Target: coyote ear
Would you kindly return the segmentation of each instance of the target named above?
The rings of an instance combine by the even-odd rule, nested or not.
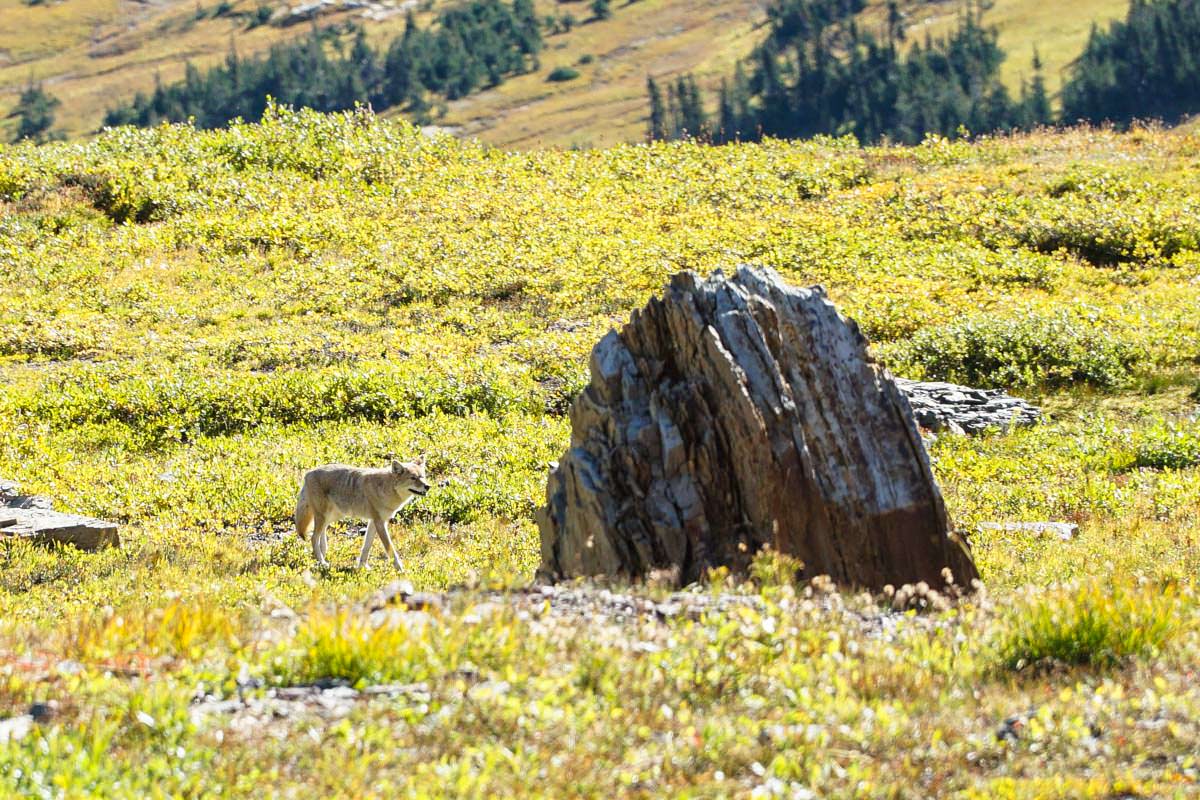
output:
[[[404,465],[398,461],[393,459],[391,462],[391,470],[395,473],[402,473],[404,470]]]
[[[421,454],[415,463],[419,467],[424,469],[426,465],[426,454]]]

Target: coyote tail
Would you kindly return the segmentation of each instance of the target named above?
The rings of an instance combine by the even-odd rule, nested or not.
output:
[[[302,538],[306,536],[313,524],[313,513],[308,500],[305,490],[302,489],[299,495],[294,517],[297,536]]]

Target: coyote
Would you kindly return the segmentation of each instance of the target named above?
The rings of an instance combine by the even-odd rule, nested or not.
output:
[[[425,456],[408,464],[393,460],[390,467],[379,469],[361,468],[338,464],[325,465],[308,471],[304,476],[295,511],[297,536],[303,537],[311,530],[311,546],[319,566],[328,567],[326,526],[346,516],[367,519],[368,526],[358,564],[359,569],[366,567],[373,539],[378,534],[396,569],[403,568],[388,531],[388,520],[401,508],[415,497],[424,495],[430,487],[425,478]]]

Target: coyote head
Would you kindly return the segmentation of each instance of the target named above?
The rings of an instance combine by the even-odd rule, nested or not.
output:
[[[391,461],[391,469],[393,474],[397,479],[397,487],[402,490],[406,490],[411,494],[419,496],[424,495],[431,486],[426,481],[426,463],[425,458],[423,454],[417,461],[409,463],[395,460]]]

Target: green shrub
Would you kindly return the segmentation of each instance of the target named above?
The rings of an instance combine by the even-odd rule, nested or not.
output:
[[[464,663],[470,664],[472,669],[483,669],[492,663],[512,660],[528,640],[504,621],[496,620],[494,625],[448,624],[425,624],[419,620],[378,624],[356,614],[343,611],[334,613],[314,612],[300,628],[295,639],[295,657],[278,659],[273,681],[284,686],[328,680],[344,680],[359,686],[375,683],[394,682],[409,683],[447,675]]]
[[[765,547],[754,554],[748,571],[752,579],[760,586],[765,588],[795,585],[805,566],[801,560],[768,547]]]
[[[1128,658],[1154,655],[1180,630],[1178,597],[1175,588],[1093,581],[1077,586],[1047,591],[1015,606],[1004,616],[993,641],[991,658],[995,669],[1020,670],[1027,667],[1054,663],[1103,667],[1113,666]]]
[[[267,24],[275,11],[269,4],[261,3],[250,14],[247,29],[252,29]]]
[[[62,177],[62,185],[80,187],[88,197],[95,208],[117,223],[132,222],[142,223],[162,220],[171,215],[178,208],[172,198],[171,187],[160,183],[158,179],[148,176],[132,176],[123,168],[118,168],[111,174],[103,171],[69,174]]]
[[[96,351],[102,345],[94,334],[71,327],[69,323],[38,317],[27,317],[18,322],[0,325],[0,356],[17,356],[61,360],[86,356]]]
[[[17,158],[17,150],[0,145],[0,201],[7,201],[18,200],[32,190],[37,183],[37,177],[26,159]]]
[[[469,375],[387,365],[324,369],[281,371],[269,374],[168,372],[144,377],[113,376],[102,370],[67,370],[54,379],[35,385],[28,393],[11,399],[12,410],[56,427],[117,423],[138,432],[148,443],[187,440],[196,436],[231,434],[270,424],[292,424],[342,420],[388,421],[425,416],[435,411],[458,416],[478,413],[497,415],[509,410],[540,411],[544,404],[535,385],[511,374],[481,370]]]
[[[1165,261],[1184,251],[1194,251],[1200,244],[1200,228],[1192,214],[1174,207],[1172,194],[1153,184],[1099,173],[1082,180],[1070,174],[1048,188],[1048,197],[1025,199],[1012,205],[1008,214],[982,237],[995,245],[1003,244],[995,235],[1012,236],[1014,241],[1036,251],[1050,253],[1064,250],[1094,265],[1108,267],[1131,263]]]
[[[578,78],[580,75],[579,71],[571,67],[560,66],[551,71],[546,79],[551,82],[563,82],[572,80]]]
[[[1165,423],[1140,434],[1136,442],[1133,467],[1161,469],[1184,469],[1200,465],[1200,424],[1180,425]]]
[[[345,680],[355,684],[365,684],[389,681],[412,681],[429,677],[424,658],[420,658],[420,638],[404,627],[394,625],[376,626],[345,614],[331,616],[315,615],[298,631],[297,644],[301,650],[299,661],[286,677],[280,676],[282,683],[308,683],[323,680]]]
[[[903,373],[917,372],[927,377],[984,387],[1031,387],[1058,388],[1081,384],[1103,387],[1115,387],[1127,381],[1132,368],[1141,355],[1138,349],[1109,332],[1066,313],[1051,316],[1031,315],[1016,319],[986,315],[919,331],[909,340],[882,348],[882,355],[896,371]]]

